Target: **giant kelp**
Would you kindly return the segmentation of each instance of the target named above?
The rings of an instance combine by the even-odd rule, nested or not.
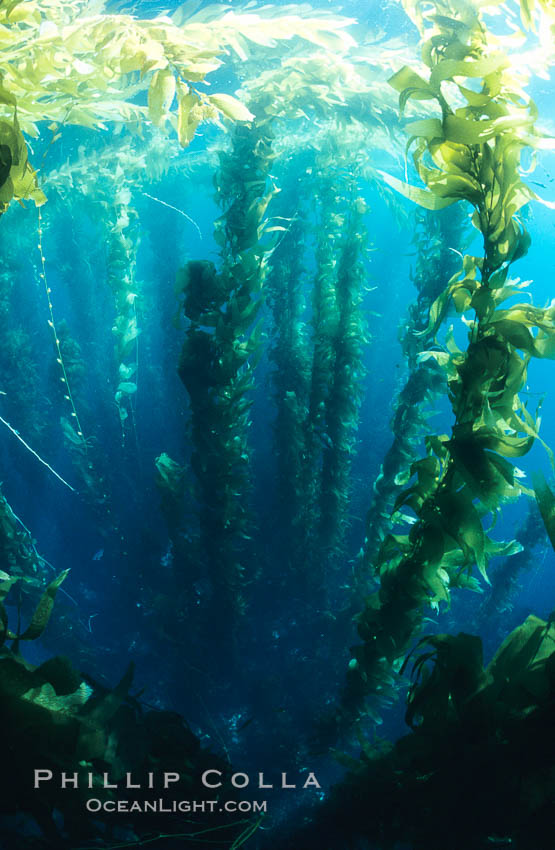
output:
[[[305,446],[305,421],[307,409],[310,374],[310,340],[306,321],[307,299],[306,287],[307,275],[307,261],[306,250],[309,232],[306,182],[301,196],[290,189],[293,180],[287,180],[273,205],[282,212],[283,235],[271,255],[266,283],[266,298],[272,314],[272,340],[269,356],[274,367],[272,374],[275,397],[276,413],[274,425],[274,441],[277,457],[277,480],[275,494],[278,522],[289,532],[280,539],[286,568],[299,579],[304,572],[299,562],[303,532],[302,518],[305,510],[306,494],[301,487]],[[300,164],[293,158],[291,176]],[[293,219],[286,217],[294,211]]]
[[[4,62],[1,103],[14,115],[11,127],[6,120],[2,183],[7,200],[36,192],[36,177],[27,162],[27,150],[20,127],[31,135],[39,135],[38,122],[72,123],[103,128],[105,121],[136,122],[148,115],[154,124],[171,123],[183,146],[189,144],[200,121],[225,116],[237,120],[249,120],[251,114],[239,101],[227,94],[205,95],[196,85],[222,65],[221,56],[228,46],[245,58],[249,52],[249,42],[272,47],[276,40],[298,37],[345,48],[354,43],[344,29],[350,21],[322,14],[303,19],[290,7],[280,10],[268,6],[264,15],[209,9],[188,18],[180,10],[173,16],[139,20],[130,15],[107,15],[101,3],[91,12],[82,0],[64,0],[56,4],[35,0],[31,3],[17,0],[3,6],[0,21]],[[133,102],[136,92],[148,89],[148,107]],[[177,111],[171,110],[177,100]]]
[[[235,618],[242,608],[242,576],[241,551],[250,531],[247,503],[250,485],[248,430],[254,367],[259,350],[261,327],[256,321],[266,266],[265,248],[261,241],[265,229],[266,209],[275,191],[268,178],[272,158],[270,130],[255,124],[250,128],[235,128],[229,153],[222,155],[220,168],[215,176],[216,198],[224,213],[216,224],[216,239],[221,247],[222,264],[219,271],[210,261],[191,261],[182,271],[179,283],[184,295],[184,312],[190,322],[177,370],[189,394],[192,415],[191,435],[194,448],[191,461],[198,485],[201,535],[206,564],[212,583],[212,601],[217,617],[221,639],[229,648],[232,644]]]
[[[364,543],[359,556],[358,570],[364,575],[374,562],[386,533],[390,529],[392,508],[396,497],[406,482],[412,463],[416,460],[420,442],[427,427],[427,409],[444,389],[443,373],[433,359],[422,360],[418,357],[434,342],[429,330],[431,307],[443,289],[445,280],[450,278],[458,266],[458,254],[464,246],[466,223],[461,205],[455,205],[441,214],[418,211],[413,242],[416,248],[416,260],[413,281],[417,291],[417,296],[400,328],[401,343],[409,371],[394,401],[391,428],[394,438],[385,456],[373,486],[374,496],[367,517]]]
[[[410,466],[416,482],[396,498],[395,509],[410,509],[418,520],[406,530],[386,536],[378,560],[380,590],[369,599],[357,622],[364,643],[354,649],[347,689],[347,704],[356,703],[362,693],[375,691],[384,669],[404,654],[420,622],[423,604],[449,602],[451,586],[468,586],[474,564],[485,579],[490,555],[509,551],[514,544],[495,543],[484,531],[483,517],[498,510],[503,501],[517,498],[523,490],[510,459],[524,455],[537,437],[537,422],[517,396],[524,382],[530,357],[553,356],[553,310],[519,303],[503,309],[504,302],[520,294],[522,286],[508,278],[510,264],[526,254],[530,239],[516,213],[536,195],[523,181],[519,169],[521,151],[528,146],[541,147],[545,139],[535,127],[536,109],[517,84],[506,53],[488,32],[481,12],[471,6],[460,9],[446,2],[420,18],[427,26],[422,55],[430,73],[428,80],[405,65],[390,81],[400,94],[401,111],[412,97],[431,102],[433,117],[409,123],[415,168],[427,189],[419,189],[384,174],[386,181],[426,208],[439,209],[463,198],[474,207],[472,222],[483,237],[483,257],[464,256],[461,270],[454,275],[431,307],[428,331],[436,335],[451,302],[460,314],[473,310],[474,318],[468,320],[468,348],[462,351],[448,332],[444,346],[420,356],[431,357],[445,370],[454,420],[451,435],[431,435],[426,438],[427,456]],[[447,81],[459,92],[452,105],[448,102]]]
[[[353,477],[365,356],[371,341],[365,325],[381,323],[367,285],[369,235],[377,233],[367,189],[382,168],[379,192],[408,196],[431,210],[418,236],[417,299],[402,340],[411,373],[394,421],[396,444],[384,463],[386,498],[367,528],[366,563],[381,584],[357,619],[362,645],[355,648],[340,722],[354,719],[367,693],[384,693],[418,631],[427,606],[449,605],[455,587],[476,588],[493,555],[517,551],[518,545],[491,540],[489,527],[503,502],[532,492],[512,463],[537,440],[539,421],[518,398],[531,358],[553,354],[554,311],[520,303],[526,286],[509,279],[509,266],[524,255],[529,242],[518,211],[534,196],[519,170],[521,150],[546,144],[525,93],[526,79],[511,68],[503,36],[491,35],[488,11],[446,2],[410,6],[424,34],[424,66],[407,58],[409,47],[373,40],[356,51],[342,19],[291,8],[183,10],[143,21],[71,3],[27,2],[3,8],[7,44],[4,115],[28,134],[55,120],[40,174],[51,164],[64,124],[137,130],[144,135],[105,136],[93,156],[69,144],[44,185],[50,214],[40,213],[37,265],[53,339],[52,366],[74,464],[85,483],[101,428],[124,425],[125,446],[106,436],[108,475],[128,527],[101,518],[102,547],[92,557],[93,583],[110,576],[110,594],[89,597],[121,616],[121,650],[155,660],[156,700],[201,690],[202,722],[222,728],[224,749],[248,738],[259,759],[280,750],[302,765],[308,753],[299,739],[320,707],[333,704],[347,634],[352,573],[349,528],[354,483],[361,498],[360,470]],[[341,833],[324,838],[342,847],[354,833],[371,840],[446,846],[445,829],[434,836],[430,790],[451,816],[446,780],[456,761],[477,756],[466,738],[467,710],[477,693],[513,715],[523,709],[519,662],[541,680],[534,712],[550,688],[549,625],[532,621],[513,639],[527,650],[484,672],[476,637],[436,635],[421,644],[407,718],[416,731],[387,761],[369,743],[346,787],[367,805],[371,794],[384,801],[383,816],[367,827],[337,819]],[[145,749],[169,759],[171,746],[159,747],[145,730],[146,716],[129,693],[130,675],[109,695],[59,664],[40,672],[10,656],[10,671],[32,683],[32,695],[50,715],[33,711],[38,731],[52,729],[53,762],[66,745],[65,730],[85,727],[85,748],[71,753],[116,768],[153,765]],[[47,581],[30,536],[4,504],[0,537],[1,551]],[[73,217],[81,256],[92,241],[99,243],[91,266],[62,272],[64,246],[49,240],[65,214]],[[428,416],[423,402],[444,386],[455,418],[452,433],[427,435],[421,460],[415,450]],[[187,178],[198,191],[213,174],[219,212],[214,231],[218,257],[199,244],[206,209],[185,185]],[[164,223],[149,232],[140,216],[158,202],[195,236],[183,251],[178,226],[163,234],[171,249],[162,259],[159,242]],[[450,206],[457,199],[470,204],[484,254],[459,257],[462,209]],[[402,180],[383,171],[401,151],[392,139],[407,115],[414,168]],[[97,310],[99,343],[89,348],[96,409],[83,389],[86,314]],[[203,84],[225,61],[238,77],[242,93],[206,95]],[[280,478],[271,507],[257,498],[269,477],[259,469],[273,450]],[[259,430],[252,427],[271,352],[271,399]],[[217,125],[187,162],[174,152],[191,144],[202,119]],[[180,312],[172,329],[170,288],[178,252],[185,266],[178,277]],[[550,528],[553,499],[540,481],[535,490]],[[149,522],[156,482],[166,523]],[[440,764],[439,736],[446,736],[454,759]],[[72,283],[67,325],[62,318],[63,286]],[[391,522],[381,515],[394,487],[397,495]],[[32,168],[24,166],[31,192],[43,203]],[[469,845],[490,837],[469,828],[461,833]],[[399,803],[406,825],[400,829],[387,799]],[[130,441],[139,396],[141,419],[137,442]],[[492,711],[490,728],[513,734]],[[282,39],[293,49],[286,59],[275,47]],[[21,694],[16,692],[8,723],[13,725]],[[453,312],[462,317],[454,330],[444,328]],[[73,841],[80,828],[64,810]],[[152,184],[171,173],[163,195]],[[539,646],[544,668],[536,669],[532,650]],[[166,746],[176,730],[163,719]],[[214,724],[202,698],[219,709]],[[13,177],[7,193],[24,198]],[[544,787],[534,798],[546,814]],[[93,612],[80,625],[92,635]],[[266,740],[267,718],[274,718],[272,739]],[[110,286],[101,311],[103,276]],[[91,140],[82,128],[68,138]],[[5,151],[4,178],[14,163]],[[501,816],[486,830],[506,828]],[[500,687],[514,673],[515,689]],[[24,70],[31,80],[15,90]],[[487,755],[506,763],[494,746]],[[130,738],[141,743],[130,757]],[[155,361],[160,339],[164,361]]]
[[[79,2],[13,4],[1,8],[4,58],[1,105],[13,126],[5,138],[2,179],[7,202],[12,198],[32,197],[39,204],[46,200],[37,185],[37,176],[27,162],[27,149],[22,131],[35,137],[44,131],[44,121],[50,121],[51,139],[41,162],[42,171],[66,124],[105,129],[107,120],[133,128],[148,123],[164,132],[175,131],[182,146],[189,145],[201,120],[249,122],[254,116],[240,100],[228,94],[205,94],[201,87],[207,75],[219,68],[230,53],[244,62],[254,52],[270,52],[279,40],[307,41],[344,50],[355,43],[345,30],[348,20],[318,13],[300,18],[295,7],[278,8],[266,7],[263,13],[241,13],[209,8],[188,17],[182,9],[173,16],[139,20],[129,15],[108,15],[101,3],[92,8]],[[98,191],[88,213],[104,223],[108,248],[108,278],[115,296],[116,313],[113,325],[116,344],[117,372],[114,394],[125,438],[128,419],[134,427],[135,398],[137,393],[140,290],[134,271],[138,241],[137,216],[130,188],[131,173],[136,177],[138,167],[123,159],[114,170],[112,159],[104,172],[97,159],[87,177],[97,190],[107,170],[111,180],[105,193]],[[55,296],[47,279],[48,260],[43,249],[44,224],[38,219],[38,270],[46,295],[56,358],[70,409],[62,422],[65,440],[87,486],[95,484],[89,456],[89,434],[82,429],[55,321]],[[63,195],[72,202],[77,190],[90,191],[83,181],[83,171],[67,169],[69,187]],[[138,94],[147,91],[147,105],[138,105]],[[171,157],[167,145],[163,157]]]
[[[40,568],[43,562],[39,555],[29,532],[19,519],[3,494],[0,494],[0,550],[3,568],[11,570],[9,574],[4,573],[3,580],[11,583],[4,589],[8,591],[16,577],[25,577],[26,581],[39,583],[42,576]]]
[[[23,322],[16,319],[14,306],[17,300],[18,290],[17,284],[19,263],[14,244],[10,248],[4,246],[3,268],[0,274],[0,320],[2,328],[0,335],[0,411],[7,420],[12,421],[33,441],[39,440],[44,427],[43,420],[46,416],[46,400],[41,393],[39,382],[37,365],[29,332]]]
[[[360,390],[362,348],[367,341],[360,305],[364,288],[365,231],[361,220],[367,209],[356,184],[363,160],[362,143],[366,129],[346,111],[337,124],[336,101],[326,87],[310,85],[313,72],[308,61],[300,67],[307,79],[285,64],[266,73],[265,80],[247,80],[243,88],[249,97],[248,108],[257,117],[252,126],[235,128],[231,150],[220,153],[220,166],[215,176],[216,200],[225,213],[216,223],[215,239],[221,247],[223,273],[206,260],[188,263],[179,285],[185,290],[185,314],[190,321],[178,371],[190,394],[195,449],[191,461],[200,486],[201,525],[209,529],[205,550],[212,565],[233,557],[231,541],[249,528],[232,517],[244,513],[247,494],[249,448],[247,439],[249,395],[253,388],[249,358],[259,346],[261,324],[255,325],[257,337],[249,334],[262,302],[266,280],[274,319],[274,356],[280,371],[273,374],[279,393],[277,404],[281,491],[286,493],[288,519],[281,513],[290,543],[287,553],[293,575],[314,587],[322,585],[323,571],[310,567],[331,552],[337,553],[346,526],[350,463],[354,448]],[[283,143],[279,130],[285,120],[301,123],[307,119],[297,104],[309,88],[312,108],[328,120],[319,155],[304,163],[307,180],[304,199],[294,187],[294,205],[287,207],[284,199],[291,198],[297,169],[306,156],[291,145],[273,153],[274,136]],[[299,270],[311,225],[307,204],[307,195],[313,192],[318,204],[318,227],[315,251],[316,270],[311,295],[300,294]],[[337,92],[345,80],[345,94],[365,92],[371,97],[377,88],[355,75],[354,64],[338,61],[332,72]],[[352,154],[344,151],[340,141],[348,122],[358,128]],[[292,248],[292,237],[296,240],[295,260],[286,272],[278,258]],[[223,606],[228,612],[239,606],[238,580],[233,581],[234,603]],[[368,116],[368,126],[383,132],[386,120]],[[226,517],[226,535],[214,528],[219,517]],[[309,324],[303,305],[310,300],[313,314]],[[268,178],[275,159],[276,165],[276,185]],[[283,213],[262,220],[271,201],[270,210]],[[219,540],[227,540],[217,557],[214,553]],[[235,390],[225,382],[240,379],[242,383]],[[229,566],[224,570],[229,584],[233,571]],[[321,56],[316,55],[315,68],[322,68]],[[209,364],[220,364],[222,376]],[[293,89],[296,97],[283,97]],[[290,287],[287,296],[279,287]]]
[[[544,540],[541,531],[541,517],[536,505],[531,503],[526,516],[515,535],[515,540],[522,546],[521,550],[504,559],[495,569],[491,576],[491,588],[476,614],[476,623],[488,622],[490,624],[496,616],[501,624],[505,623],[506,615],[514,609],[518,590],[521,586],[521,574],[536,567],[547,544]]]
[[[364,373],[363,352],[370,339],[361,304],[368,288],[364,254],[368,248],[364,219],[369,207],[358,192],[356,162],[342,161],[332,151],[317,159],[317,170],[327,172],[323,182],[324,194],[330,191],[335,195],[335,202],[331,207],[331,231],[325,232],[325,238],[336,254],[331,270],[325,262],[320,271],[323,279],[332,271],[332,288],[330,304],[332,315],[321,316],[321,324],[316,330],[316,340],[321,343],[326,339],[329,346],[329,377],[323,405],[319,401],[315,422],[308,425],[320,431],[320,439],[324,443],[320,479],[318,545],[322,552],[340,550],[345,533],[350,492],[350,469],[356,441]],[[324,288],[320,301],[320,310],[329,297]],[[333,168],[330,156],[336,161]],[[334,228],[340,228],[340,234]]]

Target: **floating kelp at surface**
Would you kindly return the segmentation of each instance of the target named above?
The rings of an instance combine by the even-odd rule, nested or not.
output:
[[[102,14],[105,6],[99,3],[90,15],[86,1],[68,0],[55,4],[34,0],[25,3],[20,1],[3,6],[0,25],[4,34],[3,48],[8,54],[2,85],[2,103],[17,110],[23,130],[35,136],[40,132],[36,123],[45,120],[103,128],[105,121],[137,122],[148,115],[155,125],[168,120],[177,132],[181,145],[190,144],[199,121],[223,116],[236,120],[249,120],[251,115],[241,102],[227,94],[206,95],[194,87],[222,65],[221,56],[229,46],[240,56],[247,56],[250,41],[271,47],[279,40],[297,37],[317,43],[332,41],[336,47],[346,49],[355,43],[345,30],[350,20],[324,15],[300,18],[290,6],[284,11],[268,6],[265,15],[215,11],[187,19],[177,13],[173,20],[167,17],[139,20],[128,15]],[[13,142],[8,145],[12,162],[26,171],[26,146],[14,118]],[[147,109],[133,102],[135,93],[148,88],[149,100]],[[13,179],[9,170],[3,181],[6,188]],[[171,111],[176,99],[178,111]]]

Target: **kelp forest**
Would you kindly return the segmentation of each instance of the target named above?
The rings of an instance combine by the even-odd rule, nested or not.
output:
[[[555,454],[555,301],[553,289],[555,8],[550,0],[394,0],[339,5],[192,1],[167,9],[151,0],[1,0],[0,25],[0,719],[3,777],[0,810],[0,850],[86,850],[135,847],[276,850],[553,850],[555,818]]]

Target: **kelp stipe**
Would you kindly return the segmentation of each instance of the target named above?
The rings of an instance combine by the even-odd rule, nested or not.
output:
[[[350,471],[357,435],[364,373],[363,352],[370,339],[361,304],[367,284],[364,262],[367,245],[367,232],[363,221],[368,208],[363,198],[359,195],[354,164],[345,159],[344,168],[350,172],[348,178],[336,177],[343,207],[336,221],[342,229],[341,236],[335,244],[337,251],[334,287],[334,316],[332,324],[325,331],[330,336],[331,355],[329,385],[321,423],[326,436],[323,450],[320,493],[318,541],[321,552],[332,552],[332,562],[341,552],[347,522],[348,506],[351,493]]]
[[[351,487],[350,470],[357,433],[363,372],[362,351],[370,340],[361,306],[366,287],[364,216],[368,209],[357,188],[358,161],[342,149],[334,134],[329,134],[313,163],[306,168],[305,191],[310,190],[316,202],[316,222],[312,225],[315,271],[304,278],[304,296],[295,293],[298,282],[285,281],[290,288],[290,304],[286,305],[283,296],[275,295],[273,301],[277,336],[273,351],[281,353],[274,376],[275,385],[279,387],[277,424],[284,423],[292,441],[288,447],[280,434],[280,465],[283,491],[287,487],[293,504],[299,506],[296,514],[290,513],[290,557],[297,580],[317,606],[324,604],[325,575],[329,567],[337,567],[341,559]],[[293,234],[300,234],[299,222],[294,220],[283,242],[291,251]],[[275,289],[280,282],[279,267],[269,276],[269,285]],[[306,257],[310,231],[305,219],[304,253]],[[276,316],[279,305],[286,307],[284,315]],[[294,449],[296,456],[290,464],[286,458]]]
[[[62,352],[61,344],[54,317],[54,309],[52,301],[52,291],[48,283],[43,242],[43,220],[40,208],[38,208],[38,246],[40,264],[39,269],[39,277],[44,288],[48,307],[48,324],[51,330],[56,354],[56,361],[59,367],[61,374],[60,380],[64,390],[64,399],[68,402],[71,418],[74,422],[76,436],[83,445],[86,454],[86,439],[83,433],[81,424],[73,396]]]
[[[18,428],[37,446],[42,440],[43,424],[47,417],[47,404],[41,392],[37,361],[34,354],[31,335],[23,322],[17,320],[15,308],[17,293],[16,283],[20,270],[19,246],[15,239],[9,244],[3,245],[3,261],[0,273],[0,386],[0,408],[5,418],[16,423]]]
[[[140,285],[136,275],[137,252],[139,247],[139,229],[136,211],[131,204],[131,192],[129,186],[123,185],[116,192],[113,203],[108,241],[108,281],[113,292],[116,310],[116,316],[113,328],[118,373],[116,384],[115,400],[122,428],[122,446],[125,446],[126,432],[129,420],[135,441],[138,442],[136,415],[136,399],[139,377],[139,339],[141,330],[137,304],[141,299]],[[104,215],[109,214],[110,207],[106,202]]]
[[[298,192],[292,191],[295,171],[290,169],[281,182],[285,184],[274,203],[275,207],[284,214],[279,220],[284,230],[270,257],[266,286],[266,300],[271,312],[272,327],[269,357],[273,368],[271,375],[276,410],[273,432],[273,441],[277,462],[277,478],[275,492],[275,524],[288,531],[281,535],[279,543],[287,579],[303,585],[308,578],[301,556],[304,533],[303,518],[307,507],[306,494],[301,484],[305,454],[305,422],[307,411],[310,376],[310,336],[307,321],[308,298],[307,245],[309,237],[307,182],[303,184]],[[293,211],[295,215],[290,220],[284,217]],[[295,170],[299,164],[293,160]]]
[[[179,283],[184,295],[184,311],[189,323],[177,371],[189,395],[191,410],[192,466],[197,483],[201,544],[205,566],[211,582],[210,607],[213,618],[212,638],[222,651],[232,654],[237,622],[244,609],[242,588],[244,567],[241,562],[241,553],[250,537],[251,523],[248,508],[250,488],[250,448],[248,434],[254,368],[258,359],[261,325],[256,322],[266,270],[266,249],[260,241],[264,233],[266,209],[275,191],[269,180],[272,137],[269,128],[258,126],[255,121],[251,127],[236,128],[232,134],[230,151],[221,155],[220,167],[215,176],[216,200],[224,212],[216,224],[215,238],[221,247],[221,267],[218,271],[210,261],[192,261],[182,271]]]
[[[387,531],[391,529],[391,513],[395,499],[410,476],[410,467],[417,458],[419,444],[427,427],[427,408],[445,390],[445,378],[440,368],[433,359],[423,360],[418,356],[434,343],[429,330],[431,306],[444,287],[445,280],[449,279],[459,266],[459,255],[467,238],[467,221],[461,205],[456,204],[440,214],[418,211],[413,241],[417,252],[413,281],[417,291],[416,301],[409,307],[408,314],[400,328],[401,342],[408,368],[408,374],[394,400],[391,427],[394,438],[381,466],[379,475],[373,485],[374,497],[366,519],[365,539],[357,562],[357,582],[363,592],[365,578],[371,570]]]

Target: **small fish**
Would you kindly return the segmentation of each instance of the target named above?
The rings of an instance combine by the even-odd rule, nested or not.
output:
[[[95,561],[100,561],[102,558],[104,554],[104,549],[101,548],[93,555],[92,560]]]

